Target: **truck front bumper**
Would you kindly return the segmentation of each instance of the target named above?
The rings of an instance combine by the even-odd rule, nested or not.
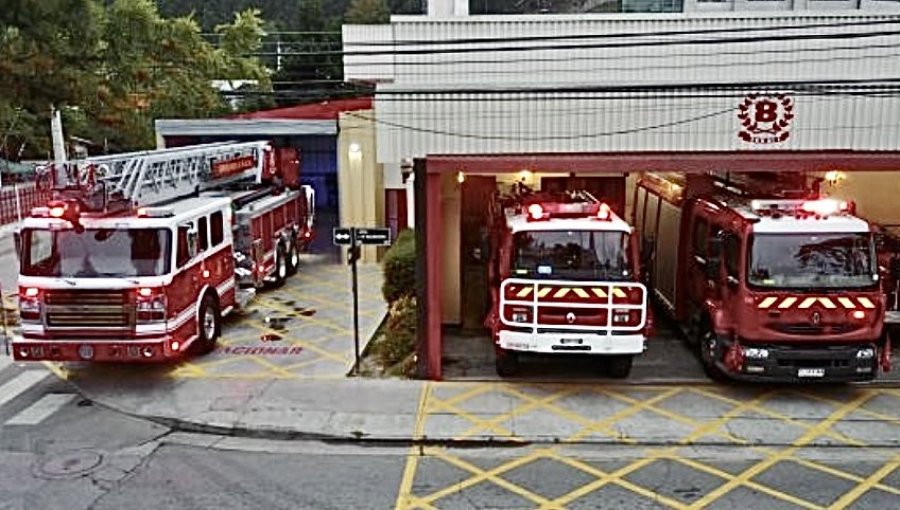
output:
[[[13,357],[16,361],[69,361],[92,362],[127,362],[150,363],[167,361],[182,355],[186,347],[178,343],[178,350],[173,349],[173,341],[168,337],[157,337],[118,341],[83,339],[51,340],[42,339],[34,340],[18,337],[11,342]]]
[[[501,330],[499,334],[498,344],[500,348],[511,351],[553,354],[569,353],[574,354],[616,355],[641,354],[645,349],[645,338],[642,334],[626,335],[612,335],[608,336],[574,331],[570,333],[536,333]]]
[[[871,380],[878,375],[879,351],[875,343],[813,348],[806,348],[766,345],[743,345],[743,362],[739,372],[728,371],[722,362],[718,363],[720,369],[733,378],[741,380],[768,382],[859,382]],[[767,356],[762,356],[762,350]]]

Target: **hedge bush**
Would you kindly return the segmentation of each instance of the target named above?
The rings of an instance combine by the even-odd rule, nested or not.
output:
[[[414,296],[416,291],[416,247],[414,230],[406,229],[399,234],[395,242],[387,252],[382,262],[384,277],[382,292],[385,299],[389,304],[405,296]]]
[[[393,302],[390,307],[386,324],[383,330],[383,338],[373,346],[375,355],[383,367],[390,367],[405,360],[415,351],[416,343],[416,325],[417,321],[416,302],[415,298],[410,296],[404,296]]]

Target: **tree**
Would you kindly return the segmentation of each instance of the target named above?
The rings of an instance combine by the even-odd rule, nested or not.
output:
[[[352,0],[348,9],[345,15],[345,22],[351,24],[383,24],[389,22],[390,12],[385,0]]]

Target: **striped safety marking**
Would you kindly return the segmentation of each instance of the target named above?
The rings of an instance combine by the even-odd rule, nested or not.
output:
[[[569,288],[561,288],[554,294],[553,298],[560,298],[564,297],[569,293],[571,289]]]
[[[552,290],[552,288],[548,287],[542,287],[538,292],[538,298],[543,298],[547,296]]]
[[[564,298],[573,292],[578,298],[585,299],[591,298],[591,292],[598,298],[603,299],[607,298],[609,294],[603,288],[597,287],[586,288],[576,287],[563,287],[559,288],[555,287],[544,286],[537,289],[536,296],[540,299],[545,298],[552,295],[553,298]],[[525,298],[532,294],[533,287],[524,287],[515,292],[516,297],[521,298]],[[628,295],[624,289],[616,287],[611,289],[612,295],[618,298],[627,298]],[[766,298],[774,300],[776,298]]]
[[[589,298],[590,295],[583,289],[581,288],[574,288],[573,291],[575,294],[584,299]]]
[[[522,289],[517,293],[517,297],[522,298],[526,297],[532,292],[533,288],[529,286]]]
[[[624,290],[620,288],[613,288],[613,294],[614,296],[619,298],[623,298],[627,297],[627,296]]]
[[[601,288],[592,288],[592,290],[597,297],[602,298],[607,298],[607,295],[605,291]]]
[[[837,309],[839,305],[845,309],[856,309],[857,305],[851,298],[845,297],[833,298],[821,296],[822,297],[808,297],[801,299],[793,296],[781,298],[770,296],[762,299],[758,304],[758,309],[769,309],[777,304],[777,309],[789,309],[799,302],[798,309],[808,309],[818,303],[823,307],[827,309]],[[869,298],[863,297],[856,298],[863,308],[874,309],[875,305]]]

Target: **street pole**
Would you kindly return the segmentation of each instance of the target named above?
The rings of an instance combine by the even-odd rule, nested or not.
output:
[[[355,357],[354,370],[354,374],[359,377],[360,367],[360,348],[358,306],[358,278],[357,261],[360,249],[357,243],[356,234],[356,228],[351,228],[351,242],[352,278],[353,308],[354,338]]]

